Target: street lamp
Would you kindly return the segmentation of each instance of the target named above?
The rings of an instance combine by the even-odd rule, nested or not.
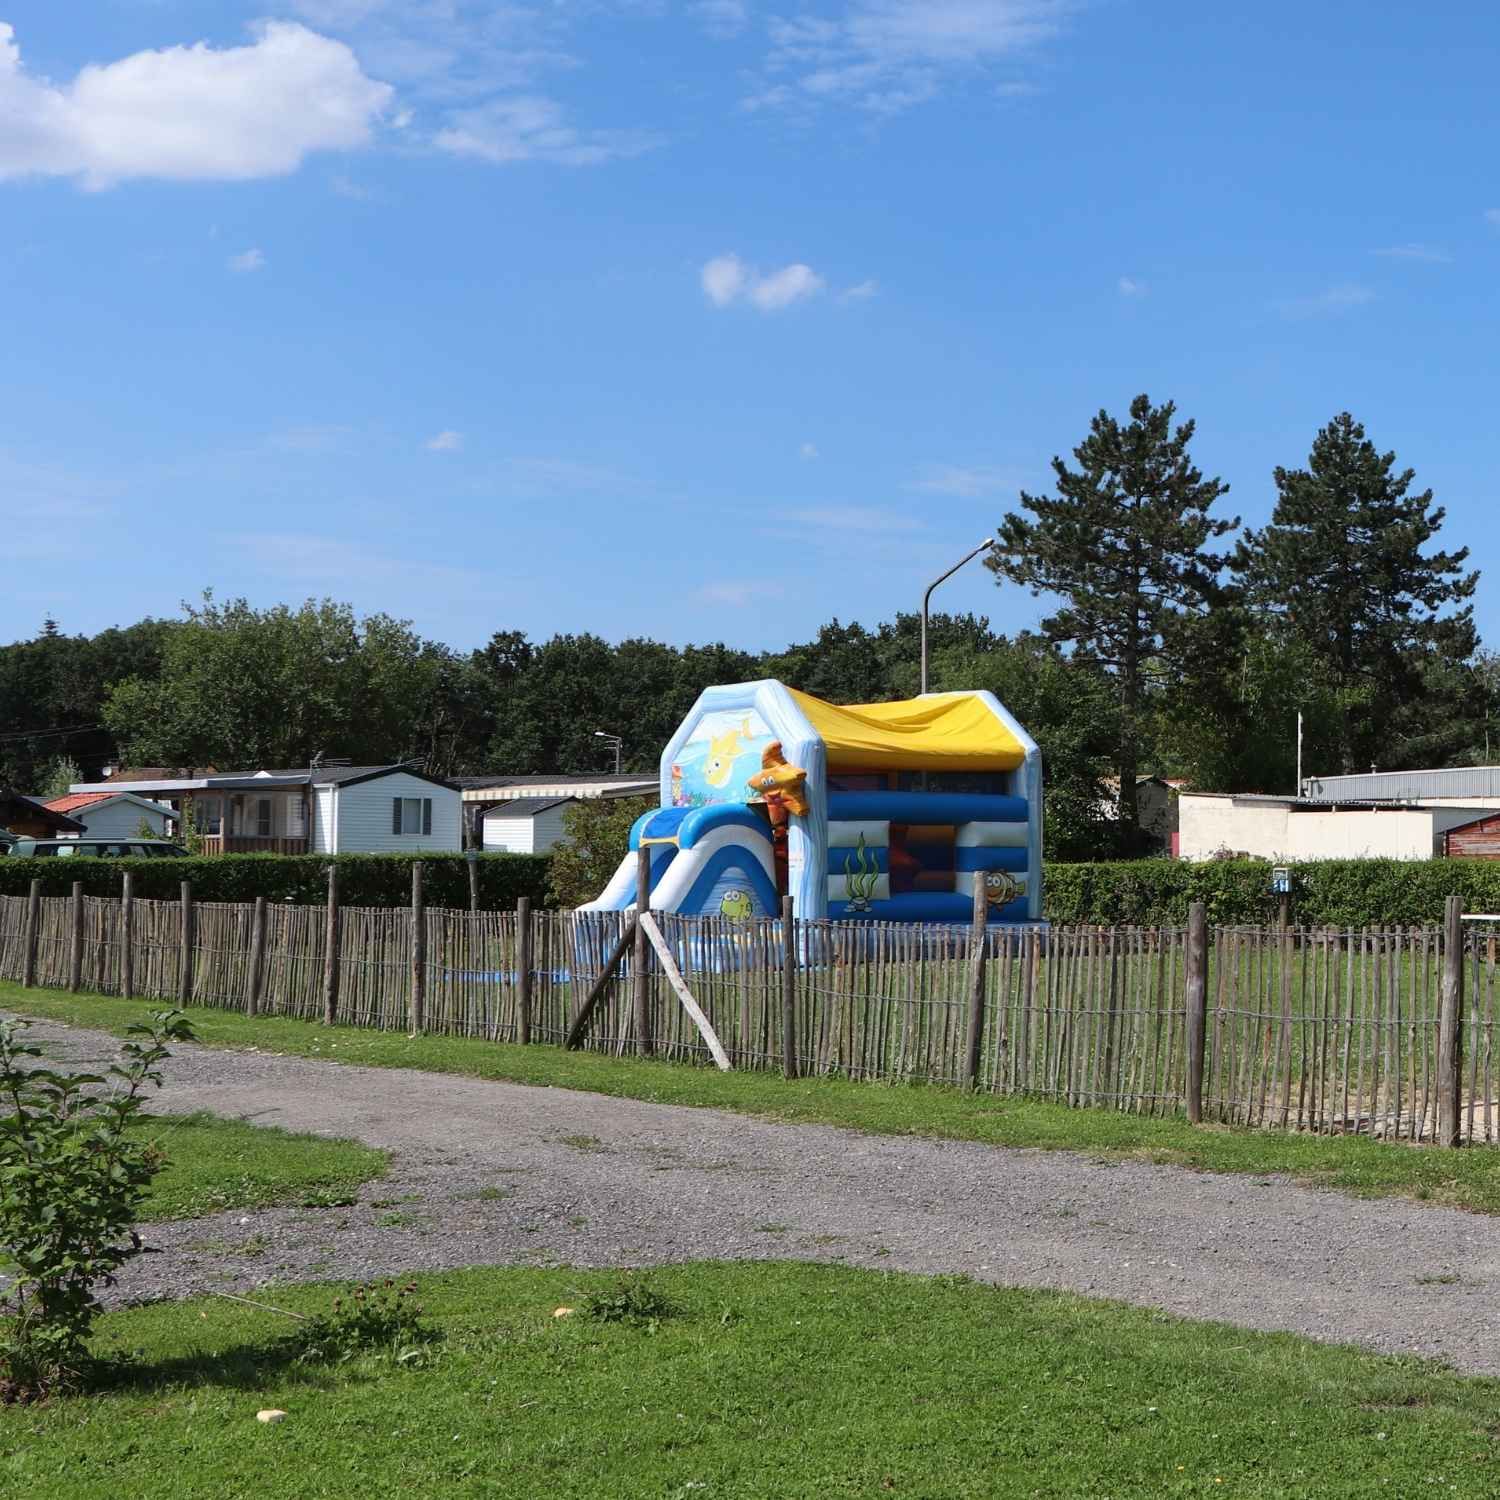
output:
[[[921,615],[921,647],[920,692],[925,695],[928,689],[928,624],[930,599],[935,589],[971,560],[983,552],[997,546],[997,539],[992,536],[987,538],[931,583],[924,594]]]
[[[622,738],[602,731],[594,730],[593,735],[606,741],[613,749],[615,760],[615,774],[619,775],[621,771]]]

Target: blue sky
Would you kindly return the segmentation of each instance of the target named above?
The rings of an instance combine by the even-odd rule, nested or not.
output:
[[[918,603],[925,581],[979,540],[1084,435],[1090,415],[1145,390],[1198,420],[1197,461],[1232,484],[1226,507],[1257,523],[1270,512],[1273,465],[1301,463],[1317,427],[1347,407],[1449,507],[1445,544],[1469,543],[1480,567],[1500,566],[1493,515],[1500,179],[1493,166],[1500,8],[1459,0],[1433,7],[1141,0],[541,0],[528,5],[439,0],[13,0],[0,4],[0,504],[7,553],[0,640],[30,636],[49,613],[72,632],[166,614],[205,587],[264,603],[327,594],[393,613],[462,648],[507,628],[778,646],[833,616],[874,622]],[[1039,605],[972,568],[939,597],[1014,629],[1035,621]],[[1482,585],[1480,630],[1500,633]]]

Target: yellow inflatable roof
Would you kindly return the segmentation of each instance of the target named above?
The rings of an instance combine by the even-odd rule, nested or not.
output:
[[[1023,764],[1025,750],[1020,742],[979,697],[971,693],[952,693],[871,705],[836,706],[794,689],[787,689],[825,744],[829,771],[890,770],[1012,770]]]

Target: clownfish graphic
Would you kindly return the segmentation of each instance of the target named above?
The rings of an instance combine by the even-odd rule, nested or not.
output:
[[[732,728],[710,740],[709,755],[705,767],[705,779],[710,786],[723,787],[729,782],[735,761],[742,752],[742,741],[751,735],[751,727],[747,716],[739,728]]]

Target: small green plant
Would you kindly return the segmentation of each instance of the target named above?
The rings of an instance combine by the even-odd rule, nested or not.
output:
[[[512,1190],[492,1185],[480,1189],[475,1196],[480,1201],[500,1201],[512,1196]]]
[[[389,1278],[378,1284],[356,1286],[350,1293],[335,1297],[328,1312],[307,1319],[287,1340],[297,1362],[305,1364],[336,1364],[367,1354],[380,1354],[401,1365],[423,1364],[432,1345],[441,1340],[441,1332],[423,1320],[423,1306],[418,1300],[415,1282],[400,1284]]]
[[[609,1324],[626,1324],[654,1334],[663,1320],[675,1315],[677,1310],[668,1298],[644,1279],[627,1275],[622,1277],[608,1290],[588,1293],[580,1301],[578,1310],[583,1317],[593,1322]]]
[[[356,1192],[345,1189],[331,1188],[327,1189],[314,1189],[301,1199],[300,1207],[312,1209],[327,1209],[353,1206],[358,1201]]]
[[[132,1225],[147,1187],[166,1161],[159,1147],[132,1129],[143,1113],[145,1088],[162,1083],[161,1064],[171,1055],[167,1044],[193,1038],[187,1019],[175,1010],[152,1013],[151,1024],[130,1026],[118,1061],[103,1074],[67,1073],[34,1064],[42,1050],[19,1040],[26,1023],[0,1022],[0,1110],[0,1210],[0,1264],[14,1277],[0,1302],[0,1402],[31,1401],[78,1384],[88,1366],[87,1341],[99,1308],[96,1291],[114,1284],[116,1271],[144,1248]]]
[[[381,1215],[376,1221],[378,1227],[401,1229],[420,1227],[427,1222],[425,1216],[402,1210],[392,1210]]]

